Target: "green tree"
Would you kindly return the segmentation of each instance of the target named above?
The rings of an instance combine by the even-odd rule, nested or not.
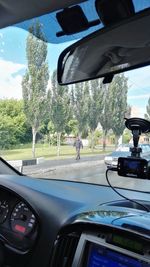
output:
[[[132,137],[131,131],[127,129],[125,129],[123,135],[123,143],[129,143]]]
[[[51,122],[53,121],[49,121],[48,125],[47,126],[48,133],[47,140],[49,144],[49,146],[50,148],[50,145],[54,145],[55,143],[55,128],[53,123]]]
[[[89,83],[90,90],[88,102],[88,125],[90,130],[91,142],[91,148],[93,152],[94,146],[94,133],[97,127],[98,123],[99,121],[100,123],[100,114],[102,113],[103,107],[103,98],[104,94],[102,86],[102,81],[99,79],[97,79],[90,82]]]
[[[111,102],[112,98],[111,100],[111,93],[110,95],[111,89],[110,91],[110,86],[106,85],[103,84],[102,88],[103,92],[103,101],[102,106],[103,104],[103,109],[100,115],[100,121],[103,131],[103,149],[105,152],[106,146],[106,139],[108,132],[111,128],[112,124],[112,117]]]
[[[89,146],[91,149],[92,146],[91,141],[93,141],[94,145],[98,145],[99,143],[100,138],[102,138],[102,132],[97,129],[94,131],[94,135],[91,139],[91,132],[89,132],[88,138],[89,142]]]
[[[26,121],[26,117],[23,110],[23,102],[22,100],[8,99],[3,99],[5,100],[0,100],[0,122],[1,120],[0,129],[0,145],[1,149],[8,148],[17,144],[21,143],[25,143],[27,140],[26,141],[27,135],[29,139],[29,133],[30,129],[29,129]]]
[[[146,114],[144,115],[145,117],[145,119],[150,120],[150,97],[148,100],[148,103],[146,107]]]
[[[72,95],[72,99],[74,99],[70,102],[73,103],[73,107],[74,115],[75,118],[78,122],[78,133],[79,135],[83,135],[86,131],[88,134],[88,109],[89,91],[89,86],[87,82],[83,83],[77,83],[73,88]]]
[[[35,157],[35,147],[36,137],[37,133],[40,129],[42,122],[46,115],[47,109],[46,111],[47,99],[47,93],[46,91],[48,83],[49,77],[48,65],[46,60],[47,54],[47,46],[45,38],[42,32],[41,26],[37,20],[36,22],[30,29],[29,34],[27,38],[26,48],[26,52],[28,67],[22,81],[23,96],[24,104],[24,111],[28,121],[32,128],[32,156]]]
[[[115,76],[111,84],[110,85],[111,95],[111,99],[112,121],[112,127],[111,127],[115,135],[115,144],[117,147],[119,137],[122,135],[125,128],[125,123],[124,119],[127,112],[128,112],[127,100],[128,86],[128,82],[127,84],[128,79],[123,75],[125,74],[121,74]]]
[[[61,136],[65,129],[68,122],[70,118],[70,101],[68,91],[68,87],[64,86],[60,86],[57,82],[57,78],[56,71],[54,71],[52,77],[51,81],[52,87],[52,93],[51,112],[51,120],[57,133],[57,154],[59,157],[60,153],[60,146]]]
[[[69,134],[73,134],[75,137],[78,133],[78,121],[75,119],[70,119],[67,124],[65,128],[65,132],[69,135]]]

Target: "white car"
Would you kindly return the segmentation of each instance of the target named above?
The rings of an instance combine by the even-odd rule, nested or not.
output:
[[[110,154],[106,156],[105,155],[104,161],[106,165],[108,168],[111,167],[117,167],[118,163],[118,158],[121,157],[126,157],[131,156],[130,148],[133,146],[129,144],[123,144],[119,146],[118,147],[118,148]],[[141,144],[138,146],[142,148],[142,150],[141,157],[148,158],[150,157],[150,145],[148,144]]]

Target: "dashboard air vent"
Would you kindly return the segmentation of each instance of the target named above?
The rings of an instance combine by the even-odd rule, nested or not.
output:
[[[52,259],[51,263],[51,267],[71,267],[74,255],[78,244],[79,238],[79,236],[75,233],[71,233],[63,236],[59,236],[58,238],[55,242]]]

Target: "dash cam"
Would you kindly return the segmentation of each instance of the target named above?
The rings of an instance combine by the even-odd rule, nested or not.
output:
[[[117,171],[119,176],[130,177],[135,178],[146,179],[150,180],[150,160],[141,157],[141,153],[142,151],[141,147],[138,146],[139,140],[141,133],[146,133],[150,132],[150,121],[144,120],[146,119],[136,118],[129,118],[131,119],[127,119],[126,118],[125,125],[128,129],[132,131],[133,137],[133,146],[134,147],[130,148],[131,156],[125,157],[120,157],[118,160]]]
[[[150,161],[147,160],[142,158],[138,158],[126,157],[127,158],[120,157],[118,160],[118,168],[117,166],[118,175],[121,176],[137,178],[146,179],[150,179]]]

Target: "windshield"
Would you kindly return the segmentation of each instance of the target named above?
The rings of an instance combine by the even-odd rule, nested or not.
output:
[[[130,150],[131,145],[127,144],[122,144],[117,147],[116,151],[120,151],[129,152]]]
[[[68,86],[59,86],[57,82],[56,68],[59,55],[67,46],[71,45],[74,41],[67,42],[59,44],[52,44],[45,42],[46,38],[43,32],[41,23],[36,19],[29,25],[30,33],[17,27],[11,27],[0,30],[0,122],[0,156],[17,169],[22,171],[26,175],[32,176],[36,178],[59,179],[100,184],[107,184],[105,174],[107,167],[106,157],[110,159],[109,155],[115,150],[122,151],[129,151],[129,147],[132,146],[132,134],[124,125],[124,117],[138,117],[150,119],[150,93],[149,89],[150,83],[150,67],[143,68],[117,75],[113,79],[112,83],[106,85],[102,83],[102,79],[93,80]],[[112,185],[119,187],[128,188],[143,191],[150,191],[150,182],[137,179],[120,177],[115,174],[110,175]],[[145,145],[143,153],[146,157],[150,157],[149,140],[149,135],[143,134],[140,138],[140,144]],[[35,32],[37,36],[41,37],[43,41],[39,40],[34,36]]]

